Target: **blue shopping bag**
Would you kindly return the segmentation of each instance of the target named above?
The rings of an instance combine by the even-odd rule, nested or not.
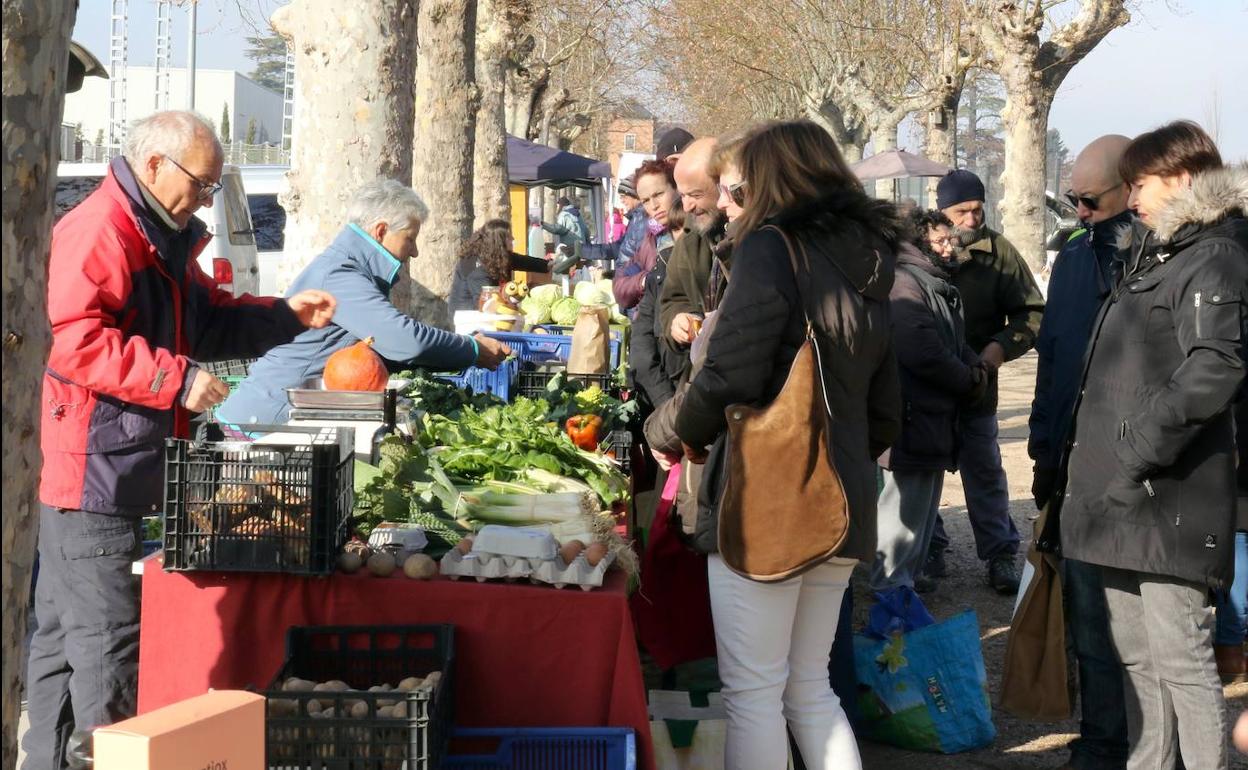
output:
[[[976,614],[969,610],[946,620],[880,640],[864,635],[854,635],[855,667],[859,683],[857,703],[860,720],[856,728],[862,737],[908,749],[951,754],[987,746],[994,740],[995,734]]]

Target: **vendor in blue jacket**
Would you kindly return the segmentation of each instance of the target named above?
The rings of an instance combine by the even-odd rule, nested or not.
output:
[[[248,377],[217,410],[217,420],[233,432],[246,433],[248,424],[285,424],[289,411],[286,388],[300,387],[307,379],[320,377],[331,354],[369,336],[375,339],[373,347],[392,371],[419,366],[437,370],[458,371],[474,365],[494,369],[512,352],[506,344],[482,335],[471,336],[455,334],[416,321],[393,305],[388,296],[407,260],[417,255],[416,240],[429,209],[415,191],[392,179],[379,179],[360,189],[349,208],[348,224],[332,244],[300,273],[287,294],[314,288],[331,292],[339,302],[333,322],[324,328],[307,330],[288,343],[274,348],[252,365]]]

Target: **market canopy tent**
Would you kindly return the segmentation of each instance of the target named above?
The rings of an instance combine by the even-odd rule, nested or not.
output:
[[[936,177],[943,176],[951,169],[944,165],[902,150],[890,150],[872,156],[852,165],[851,168],[862,182],[880,180],[917,177]]]
[[[511,183],[527,187],[543,186],[556,187],[572,186],[590,189],[600,186],[601,180],[611,178],[611,164],[507,135],[507,156],[509,179]]]

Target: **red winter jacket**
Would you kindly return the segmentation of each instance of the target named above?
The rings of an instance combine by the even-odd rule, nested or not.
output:
[[[163,442],[167,437],[188,435],[190,414],[182,405],[182,393],[200,361],[255,357],[304,330],[285,302],[277,298],[234,297],[214,287],[195,261],[211,237],[197,218],[183,231],[171,232],[145,204],[129,166],[118,157],[100,187],[71,212],[54,228],[49,267],[48,310],[54,339],[43,382],[41,443],[44,461],[39,500],[50,506],[118,515],[141,515],[159,511],[163,484]]]

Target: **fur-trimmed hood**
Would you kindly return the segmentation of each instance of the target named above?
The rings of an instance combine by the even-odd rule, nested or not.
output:
[[[1248,164],[1244,164],[1201,173],[1193,177],[1190,187],[1178,192],[1157,214],[1153,230],[1161,243],[1172,243],[1187,225],[1213,226],[1234,213],[1248,217]]]

